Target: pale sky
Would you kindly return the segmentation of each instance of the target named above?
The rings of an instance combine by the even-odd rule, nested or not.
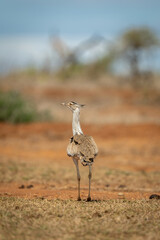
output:
[[[108,39],[113,39],[121,34],[121,32],[130,27],[144,26],[148,26],[152,28],[160,35],[160,0],[0,0],[0,63],[4,64],[6,68],[6,63],[12,65],[13,67],[21,63],[25,64],[30,61],[35,62],[46,56],[50,52],[48,40],[49,36],[54,34],[58,34],[64,38],[70,44],[75,43],[94,34],[98,34],[104,36]]]

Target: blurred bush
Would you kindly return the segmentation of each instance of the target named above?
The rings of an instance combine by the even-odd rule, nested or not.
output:
[[[93,80],[96,79],[107,72],[108,74],[111,70],[111,66],[113,62],[114,58],[115,51],[112,50],[108,44],[107,40],[105,38],[98,35],[94,35],[79,43],[76,47],[72,48],[69,47],[64,40],[63,40],[58,36],[53,36],[51,40],[53,51],[53,52],[57,54],[60,64],[59,68],[56,74],[56,76],[60,79],[65,80],[79,76],[83,77],[83,76]],[[84,57],[88,55],[88,60],[86,61],[87,57]],[[98,54],[98,48],[100,52]],[[102,52],[102,47],[103,49],[103,55]]]
[[[140,77],[140,76],[145,74],[145,71],[140,70],[140,66],[142,61],[142,54],[149,52],[153,59],[153,55],[151,55],[151,52],[153,52],[154,48],[160,47],[160,42],[156,33],[151,29],[147,27],[138,27],[140,28],[136,28],[130,29],[126,31],[121,35],[120,39],[122,43],[122,49],[121,54],[129,65],[130,69],[130,73],[133,78],[135,78]],[[148,70],[147,68],[146,72],[147,74]]]
[[[20,123],[27,123],[37,121],[46,121],[51,120],[50,114],[47,112],[41,112],[41,113],[36,110],[35,106],[21,96],[20,93],[14,92],[15,91],[11,91],[9,92],[0,92],[0,120],[1,122]]]
[[[111,48],[109,52],[105,54],[106,55],[96,61],[87,65],[86,68],[86,72],[87,76],[91,78],[92,79],[97,79],[107,73],[107,74],[111,74],[112,72],[112,66],[116,57],[116,52],[112,49]]]
[[[153,61],[153,54],[155,49],[157,50],[160,46],[160,41],[156,32],[152,29],[148,27],[138,27],[136,28],[131,28],[125,31],[117,38],[115,42],[109,43],[102,37],[97,39],[93,37],[84,42],[79,44],[74,50],[69,49],[68,51],[63,51],[66,50],[66,46],[64,42],[62,43],[61,39],[58,39],[58,43],[54,44],[54,48],[59,54],[61,58],[62,66],[57,73],[57,77],[61,79],[68,79],[79,76],[83,76],[87,77],[92,80],[97,79],[106,74],[106,73],[112,75],[116,70],[115,66],[119,68],[121,62],[126,64],[121,66],[124,73],[129,66],[129,75],[131,78],[133,85],[138,86],[150,85],[153,76],[151,67],[149,69],[144,66],[146,62]],[[80,61],[81,57],[84,53],[88,51],[91,53],[93,52],[95,47],[99,46],[100,43],[104,43],[103,44],[104,51],[103,56],[98,54],[94,61],[86,63],[86,64]],[[123,62],[120,61],[123,60]]]
[[[111,73],[112,69],[112,65],[114,61],[115,55],[116,54],[112,51],[111,51],[104,56],[96,61],[87,64],[77,63],[72,64],[67,67],[64,67],[59,70],[56,75],[57,75],[58,78],[65,80],[75,77],[80,76],[88,77],[89,79],[96,80],[100,77],[107,73]]]

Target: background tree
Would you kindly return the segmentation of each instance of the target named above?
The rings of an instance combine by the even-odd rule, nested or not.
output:
[[[130,67],[131,75],[131,76],[135,78],[141,74],[140,67],[140,65],[142,53],[153,50],[153,48],[157,47],[159,45],[159,41],[157,36],[156,33],[152,30],[146,27],[140,27],[142,28],[137,28],[131,29],[125,32],[124,33],[121,37],[122,42],[123,46],[122,51],[123,55],[128,62]]]

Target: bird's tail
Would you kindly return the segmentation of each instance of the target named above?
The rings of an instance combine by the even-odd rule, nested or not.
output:
[[[82,165],[85,166],[92,165],[94,161],[94,158],[86,158],[83,156],[81,156],[80,159]]]

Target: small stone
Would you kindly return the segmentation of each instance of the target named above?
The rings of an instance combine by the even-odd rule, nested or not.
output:
[[[154,194],[153,194],[148,198],[151,199],[160,199],[160,195]]]
[[[43,200],[46,198],[43,196],[41,196],[40,199]]]
[[[127,186],[122,184],[117,187],[121,188],[125,188]]]
[[[119,191],[118,196],[124,196],[124,194],[120,192]]]
[[[107,187],[108,187],[111,185],[109,184],[104,185]]]
[[[28,185],[27,188],[29,189],[34,187],[32,184],[30,185]]]

